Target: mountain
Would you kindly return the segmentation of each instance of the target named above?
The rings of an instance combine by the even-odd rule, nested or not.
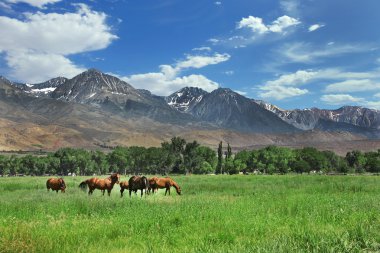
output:
[[[192,87],[185,87],[174,93],[169,96],[165,97],[166,102],[173,108],[179,111],[183,112],[187,112],[192,110],[195,105],[197,105],[208,92],[207,92],[200,88]]]
[[[26,84],[30,89],[30,93],[37,97],[50,97],[51,93],[58,87],[65,83],[68,79],[64,77],[56,77],[58,78],[53,78],[45,82],[34,84]]]
[[[379,147],[379,141],[369,140],[362,135],[362,131],[369,131],[364,127],[358,132],[353,132],[352,127],[358,127],[348,123],[340,124],[339,128],[344,130],[334,131],[338,125],[334,122],[318,120],[312,131],[302,131],[285,122],[273,113],[258,105],[255,101],[244,97],[228,89],[218,89],[210,93],[200,90],[190,88],[183,90],[183,97],[178,94],[169,99],[153,95],[149,91],[135,89],[119,80],[97,71],[91,70],[65,81],[61,82],[52,94],[62,93],[58,98],[40,97],[21,89],[5,78],[0,78],[0,150],[34,150],[38,149],[55,150],[61,147],[79,147],[93,149],[105,146],[114,146],[118,145],[159,146],[161,142],[169,140],[174,136],[180,136],[190,141],[195,140],[204,145],[216,148],[220,141],[227,142],[236,150],[262,147],[268,145],[276,145],[293,147],[312,146],[336,151],[343,155],[351,149],[372,150]],[[188,106],[187,110],[179,111],[183,107],[172,107],[176,103]],[[85,94],[92,90],[87,87],[92,87],[96,94],[90,97]],[[127,87],[123,91],[117,84]],[[174,101],[171,107],[166,101]]]
[[[51,95],[52,98],[68,102],[72,102],[91,105],[97,107],[115,114],[123,115],[126,117],[147,117],[164,123],[168,122],[178,124],[186,124],[193,121],[193,118],[187,117],[181,113],[173,109],[165,102],[164,98],[153,95],[148,91],[136,89],[129,84],[116,77],[103,73],[95,69],[90,69],[80,74],[58,86]]]
[[[7,83],[20,89],[37,97],[50,97],[50,94],[59,86],[68,80],[67,78],[63,77],[59,77],[51,79],[45,82],[33,84],[22,83],[14,82],[10,81],[3,77],[0,77],[0,79]]]
[[[262,107],[274,113],[284,121],[302,130],[307,130],[316,129],[317,123],[320,129],[322,124],[326,124],[327,120],[338,123],[345,123],[360,127],[354,131],[367,128],[372,131],[380,130],[380,111],[356,106],[345,106],[335,110],[320,109],[316,108],[307,109],[283,110],[271,104],[258,100],[253,100]],[[342,124],[338,124],[336,128],[341,128]],[[331,129],[332,124],[327,128]]]
[[[192,115],[199,120],[212,123],[219,127],[246,132],[269,133],[276,133],[297,132],[296,128],[278,118],[275,114],[266,110],[251,100],[229,89],[221,88],[215,90],[210,93],[204,91],[196,88],[185,88],[167,97],[166,100],[172,107]]]

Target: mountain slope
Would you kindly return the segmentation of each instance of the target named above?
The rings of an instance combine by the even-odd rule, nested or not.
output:
[[[199,88],[193,87],[185,87],[174,93],[169,96],[165,97],[165,101],[173,108],[177,110],[182,112],[186,112],[191,111],[194,106],[197,105],[208,92],[205,91]]]
[[[297,132],[296,128],[283,121],[271,112],[264,109],[251,100],[229,89],[224,89],[220,88],[208,94],[204,95],[202,100],[188,111],[195,117],[201,120],[213,123],[220,127],[224,127],[235,130],[247,132],[268,133],[274,133]]]
[[[258,100],[253,100],[262,107],[274,113],[284,121],[302,130],[308,130],[315,129],[320,119],[328,121],[339,123],[345,123],[364,128],[367,128],[372,131],[380,130],[380,111],[356,106],[345,106],[335,110],[330,110],[314,108],[308,109],[283,110],[271,104]],[[333,127],[331,123],[329,129]],[[340,128],[338,124],[336,128]]]
[[[59,100],[84,104],[88,104],[108,111],[114,114],[118,114],[127,117],[147,117],[162,122],[169,122],[177,124],[186,124],[193,121],[193,118],[187,117],[169,106],[162,97],[155,96],[146,91],[136,89],[129,84],[116,77],[106,74],[94,69],[91,69],[78,75],[61,85],[52,93],[52,97]]]

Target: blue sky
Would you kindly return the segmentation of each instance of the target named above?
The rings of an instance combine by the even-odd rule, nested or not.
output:
[[[0,0],[0,74],[12,80],[33,83],[44,81],[57,76],[72,77],[88,68],[96,68],[119,77],[136,87],[148,89],[159,95],[167,95],[185,86],[197,86],[209,91],[219,87],[227,87],[248,97],[267,101],[285,109],[318,107],[323,108],[337,108],[344,105],[358,105],[371,108],[380,109],[380,30],[378,26],[380,22],[380,0],[231,0],[227,1],[189,0],[106,0],[76,1],[50,0]]]

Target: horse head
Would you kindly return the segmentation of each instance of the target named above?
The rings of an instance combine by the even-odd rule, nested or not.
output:
[[[118,173],[114,173],[112,174],[111,174],[110,178],[112,183],[114,184],[116,184],[114,183],[119,184],[120,179],[120,175]]]
[[[65,192],[65,190],[66,186],[64,181],[63,178],[59,178],[58,181],[60,185],[61,191],[64,192]]]

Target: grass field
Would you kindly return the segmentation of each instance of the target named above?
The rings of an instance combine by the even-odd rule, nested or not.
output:
[[[101,195],[98,190],[91,197],[77,188],[83,177],[66,177],[67,190],[65,194],[45,191],[46,177],[0,178],[0,252],[380,252],[380,177],[372,176],[308,176],[288,175],[286,176],[183,176],[174,178],[182,187],[183,195],[178,197],[173,188],[171,196],[163,196],[164,190],[160,190],[158,195],[140,198],[135,196],[120,198],[119,188],[117,184],[110,197]]]

